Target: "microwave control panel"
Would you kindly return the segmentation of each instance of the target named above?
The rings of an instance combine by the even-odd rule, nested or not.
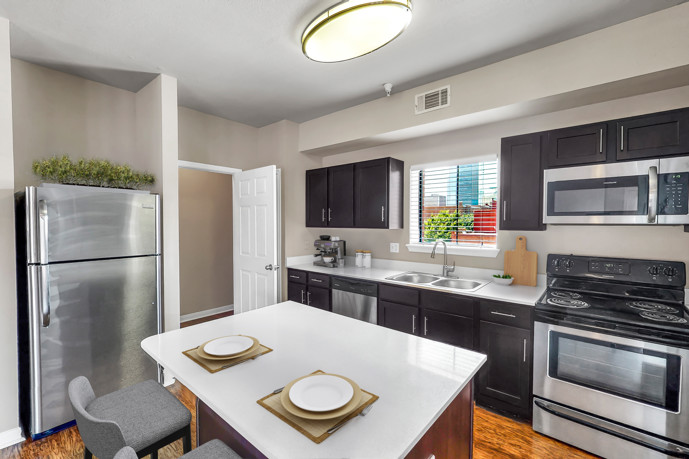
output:
[[[689,172],[659,174],[658,179],[658,215],[685,215],[689,214]]]

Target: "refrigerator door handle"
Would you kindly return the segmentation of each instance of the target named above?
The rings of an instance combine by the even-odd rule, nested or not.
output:
[[[42,327],[48,327],[50,324],[50,302],[49,279],[49,267],[46,265],[40,267],[40,273],[39,271],[40,281],[40,299],[42,322]]]
[[[46,200],[38,200],[39,228],[38,240],[39,244],[39,259],[41,264],[46,264],[48,261],[48,212]]]

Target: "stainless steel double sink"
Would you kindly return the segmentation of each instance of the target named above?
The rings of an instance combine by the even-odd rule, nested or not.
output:
[[[407,272],[385,278],[388,280],[419,286],[434,287],[458,290],[465,292],[471,292],[475,291],[489,283],[488,281],[479,281],[463,279],[443,277],[425,273],[413,272]]]

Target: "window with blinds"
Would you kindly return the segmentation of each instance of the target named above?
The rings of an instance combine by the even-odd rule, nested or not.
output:
[[[495,248],[497,237],[497,210],[496,205],[498,181],[497,160],[452,166],[412,170],[410,184],[410,244],[431,243],[439,239],[444,240],[448,245]]]

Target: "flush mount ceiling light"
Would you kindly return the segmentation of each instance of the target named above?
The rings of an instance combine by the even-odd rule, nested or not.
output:
[[[388,0],[374,1],[350,0],[334,6],[315,18],[307,27],[302,36],[302,51],[310,59],[320,62],[337,62],[352,59],[375,51],[393,40],[403,32],[411,21],[412,11],[411,0]]]

